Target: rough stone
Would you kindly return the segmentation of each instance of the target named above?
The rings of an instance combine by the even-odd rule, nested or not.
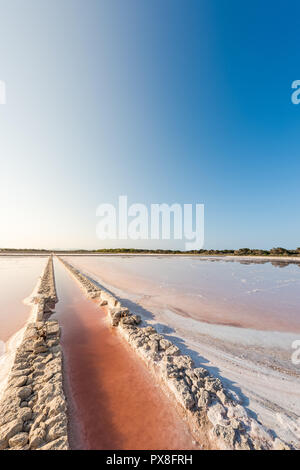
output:
[[[46,434],[45,430],[41,428],[36,428],[38,429],[31,430],[29,436],[29,445],[31,449],[35,449],[43,444],[44,444]]]
[[[158,351],[158,340],[157,342],[154,338],[154,340],[149,340],[147,344],[148,344],[149,347],[151,352],[157,353]]]
[[[192,359],[190,356],[184,355],[178,355],[173,358],[173,364],[175,364],[178,368],[179,369],[183,370],[190,369],[192,368],[194,364]],[[167,353],[169,354],[169,349],[167,349]]]
[[[143,328],[143,332],[148,335],[155,333],[156,333],[156,332],[155,328],[151,326],[146,326],[148,327]]]
[[[178,356],[180,354],[180,350],[177,346],[173,344],[173,345],[168,348],[167,347],[166,354],[169,355]]]
[[[226,426],[229,424],[229,420],[227,418],[226,414],[226,410],[222,404],[217,402],[214,402],[209,408],[207,414],[209,421],[215,426],[217,425]]]
[[[61,437],[40,447],[40,450],[68,450],[68,445],[67,438],[65,437]]]
[[[197,394],[198,402],[198,406],[201,410],[201,408],[205,408],[209,405],[210,401],[210,395],[208,391],[203,389],[200,389]]]
[[[199,367],[201,368],[194,368],[193,371],[196,376],[200,379],[204,378],[209,375],[209,373],[206,369]]]
[[[17,434],[11,438],[9,440],[9,445],[11,448],[16,447],[21,447],[25,446],[28,442],[29,437],[28,434],[29,433],[24,432]]]
[[[45,422],[49,429],[46,438],[47,441],[53,441],[57,439],[66,435],[67,429],[66,419],[63,419],[62,414],[61,414],[57,416],[60,418],[55,421],[51,421],[51,420]]]
[[[223,390],[218,390],[216,393],[217,396],[222,404],[226,404],[230,401],[229,400],[224,390],[222,389]]]
[[[159,344],[159,349],[161,350],[165,350],[173,345],[172,344],[170,341],[169,341],[163,338],[164,339],[160,339]]]
[[[31,419],[32,415],[32,411],[30,407],[22,407],[19,411],[18,415],[23,421],[27,421]]]
[[[18,396],[23,400],[27,398],[31,395],[32,391],[32,387],[30,386],[25,386],[21,388],[20,389],[18,392]]]
[[[45,409],[48,411],[48,416],[50,417],[55,416],[60,413],[66,411],[66,405],[65,401],[61,395],[57,395],[59,396],[55,396],[50,402],[48,402]]]
[[[234,429],[230,426],[224,426],[217,424],[214,429],[213,431],[215,435],[223,440],[225,445],[227,449],[233,449],[234,447],[235,442],[236,438],[236,433]]]
[[[220,379],[209,376],[205,378],[205,387],[206,389],[215,393],[216,393],[221,390],[222,390],[222,384],[220,380]]]
[[[0,427],[0,441],[4,441],[6,442],[13,436],[21,431],[23,426],[23,421],[20,419],[14,419],[14,420]]]
[[[22,375],[16,378],[16,379],[12,381],[11,385],[15,387],[21,387],[25,385],[27,381],[27,377],[26,375]]]
[[[28,375],[32,372],[32,370],[31,368],[27,368],[29,369],[15,370],[13,368],[13,370],[10,375],[12,377],[16,377]]]

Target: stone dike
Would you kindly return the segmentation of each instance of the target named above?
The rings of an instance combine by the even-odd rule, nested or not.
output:
[[[156,331],[152,326],[148,326],[138,315],[133,315],[128,309],[123,307],[119,300],[64,260],[59,258],[64,265],[71,273],[89,298],[93,299],[106,309],[113,327],[118,328],[119,333],[126,339],[129,344],[144,361],[153,373],[154,379],[158,381],[170,398],[176,401],[176,405],[187,420],[195,440],[201,443],[206,448],[236,450],[288,450],[292,448],[278,438],[270,431],[249,415],[247,411],[223,385],[220,379],[214,377],[204,368],[195,368],[191,356],[183,355],[177,346]]]
[[[28,323],[21,343],[16,352],[14,363],[8,379],[6,388],[0,400],[0,450],[69,450],[67,431],[66,399],[63,391],[62,378],[62,356],[60,344],[60,329],[57,321],[51,321],[49,318],[57,301],[52,256],[50,256],[33,299],[33,306],[32,321]]]

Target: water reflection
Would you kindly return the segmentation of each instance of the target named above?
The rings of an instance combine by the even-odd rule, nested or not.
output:
[[[239,259],[220,257],[210,258],[191,256],[117,256],[80,256],[71,256],[69,261],[102,283],[106,284],[113,289],[120,289],[125,297],[136,299],[148,310],[168,309],[182,316],[205,322],[264,330],[295,332],[300,332],[300,276],[299,263],[282,260]]]
[[[295,260],[275,260],[265,259],[267,260],[259,259],[242,259],[232,258],[228,259],[224,258],[203,258],[201,258],[206,260],[204,261],[218,262],[222,261],[223,262],[230,262],[228,263],[235,262],[244,265],[261,264],[259,265],[267,264],[271,263],[270,264],[275,267],[284,268],[290,265],[297,265],[300,269],[300,259],[299,261]]]

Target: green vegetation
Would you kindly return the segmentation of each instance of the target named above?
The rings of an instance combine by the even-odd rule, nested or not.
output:
[[[247,248],[242,248],[235,250],[203,250],[205,249],[188,251],[172,250],[165,250],[159,249],[155,250],[127,248],[112,248],[92,250],[85,250],[81,249],[75,250],[56,250],[34,249],[16,249],[6,248],[0,249],[0,254],[11,254],[15,253],[36,254],[47,254],[53,252],[57,253],[78,254],[157,254],[177,254],[181,255],[188,254],[192,255],[213,256],[231,255],[236,256],[300,256],[300,247],[291,250],[280,247],[275,247],[270,250],[253,249]]]

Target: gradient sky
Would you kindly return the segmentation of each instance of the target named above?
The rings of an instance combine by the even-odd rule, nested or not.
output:
[[[116,203],[119,195],[128,195],[129,203],[205,203],[205,248],[223,248],[284,246],[290,248],[300,246],[300,224],[299,217],[300,187],[299,183],[300,107],[291,103],[291,83],[300,78],[300,5],[297,1],[180,0],[0,0],[0,79],[7,83],[7,104],[0,107],[0,247],[93,248],[120,246],[183,248],[179,242],[102,242],[96,238],[96,208],[101,203]]]

